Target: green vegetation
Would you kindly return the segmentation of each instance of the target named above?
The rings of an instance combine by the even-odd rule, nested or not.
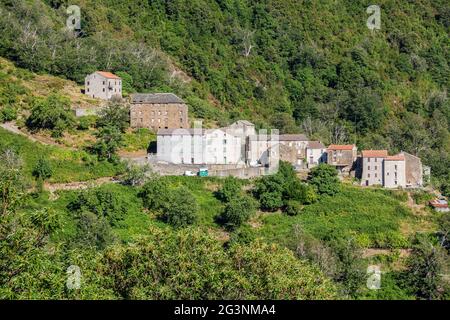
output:
[[[33,101],[32,106],[31,113],[26,122],[27,125],[30,130],[35,131],[42,129],[50,129],[53,137],[61,137],[63,133],[66,129],[74,124],[74,117],[70,108],[70,100],[64,97],[52,94],[46,98],[38,98]]]
[[[0,56],[11,60],[16,67],[0,57],[0,122],[13,121],[43,135],[50,133],[60,143],[65,139],[78,150],[34,143],[25,137],[0,130],[0,299],[229,299],[448,299],[450,291],[442,275],[448,273],[449,229],[448,214],[435,214],[419,205],[410,210],[409,195],[420,205],[428,201],[430,194],[355,187],[340,182],[334,169],[323,164],[312,170],[306,182],[299,179],[291,166],[283,162],[277,174],[250,181],[192,177],[147,177],[143,169],[119,162],[118,151],[136,152],[147,149],[156,136],[147,129],[129,130],[127,111],[116,101],[107,106],[99,117],[84,117],[74,121],[70,107],[85,102],[73,83],[46,74],[83,83],[85,75],[97,70],[110,70],[122,77],[124,96],[134,92],[174,92],[189,103],[191,117],[204,118],[210,125],[226,125],[237,119],[250,119],[260,128],[276,127],[283,133],[302,132],[325,143],[356,143],[359,149],[386,148],[392,153],[404,150],[419,156],[433,169],[431,183],[450,196],[450,102],[446,93],[449,87],[449,6],[445,0],[383,1],[381,30],[369,31],[365,24],[368,1],[319,1],[177,0],[131,1],[92,0],[71,2],[82,7],[82,31],[69,36],[65,27],[67,0],[21,0],[0,2]],[[107,184],[82,191],[46,192],[43,183],[74,182],[121,175],[121,184]],[[366,289],[366,266],[372,262],[383,266],[382,290],[375,291]],[[83,285],[78,291],[66,288],[67,266],[78,265],[83,271]],[[35,191],[33,177],[42,185]]]
[[[32,174],[39,159],[47,159],[53,173],[48,182],[60,182],[83,181],[109,176],[114,176],[124,171],[121,164],[116,165],[106,162],[99,161],[94,157],[83,151],[77,151],[67,150],[52,146],[45,146],[38,143],[31,142],[25,137],[13,134],[8,132],[0,127],[0,150],[12,149],[21,156],[24,161],[24,175],[31,180]]]

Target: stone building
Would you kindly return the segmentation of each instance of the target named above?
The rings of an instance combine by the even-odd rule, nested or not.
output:
[[[306,148],[306,157],[307,169],[312,168],[326,161],[326,148],[321,142],[317,141],[309,141]]]
[[[386,188],[395,188],[402,187],[402,188],[406,187],[406,183],[405,178],[406,175],[405,158],[403,154],[393,156],[389,156],[384,159],[384,181],[383,186]]]
[[[131,96],[130,119],[130,126],[133,128],[147,128],[156,131],[160,129],[184,129],[189,128],[188,107],[184,101],[172,93],[158,93],[154,94],[134,94]]]
[[[109,100],[115,97],[122,98],[122,82],[121,78],[109,72],[97,71],[85,77],[85,94],[91,97],[105,100]]]
[[[229,127],[214,129],[204,129],[200,128],[186,129],[162,129],[158,130],[157,139],[157,160],[175,164],[184,164],[225,165],[245,165],[246,161],[246,144],[247,138],[246,134],[254,133],[251,123],[236,122]]]
[[[383,163],[388,154],[387,150],[362,150],[362,171],[361,184],[366,186],[377,185],[381,186],[384,184],[383,177]]]
[[[405,160],[405,169],[406,173],[405,182],[407,187],[416,188],[424,186],[424,168],[422,164],[421,159],[413,155],[406,152],[402,151],[402,155],[404,156]]]
[[[362,165],[361,172],[361,185],[367,186],[378,185],[387,188],[391,188],[406,187],[406,163],[404,154],[402,153],[393,156],[389,156],[387,150],[363,150],[361,154],[361,161]]]
[[[327,164],[334,166],[340,173],[344,173],[344,172],[348,173],[352,168],[357,158],[357,149],[356,145],[330,145],[327,149],[326,154],[327,152]]]

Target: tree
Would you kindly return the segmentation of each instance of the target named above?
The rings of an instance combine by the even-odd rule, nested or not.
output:
[[[123,133],[129,126],[130,121],[129,114],[129,109],[125,106],[119,101],[113,101],[109,102],[107,106],[101,109],[99,113],[99,117],[97,121],[97,126],[101,128],[116,128]]]
[[[177,228],[184,227],[191,225],[195,223],[197,219],[198,206],[196,201],[194,197],[189,190],[185,187],[180,187],[170,192],[169,201],[164,203],[162,212],[162,218],[169,224]]]
[[[234,230],[238,228],[249,219],[254,212],[255,211],[255,207],[253,199],[247,196],[234,196],[225,206],[225,207],[218,220],[224,225],[226,229],[230,230]]]
[[[216,196],[220,201],[224,202],[228,202],[232,199],[240,195],[241,193],[241,186],[239,182],[236,178],[232,177],[227,177],[224,181],[221,188],[216,192]]]
[[[24,178],[22,172],[22,160],[15,152],[10,149],[6,149],[0,153],[0,196],[1,214],[4,215],[13,210],[18,204],[24,192]]]
[[[416,237],[414,247],[412,253],[407,262],[407,269],[405,275],[407,288],[419,297],[425,299],[436,299],[441,297],[442,293],[442,280],[441,275],[444,269],[445,254],[440,247],[435,246],[427,239],[423,237]]]
[[[283,187],[284,181],[282,176],[278,174],[270,176],[265,176],[259,179],[255,182],[255,186],[253,190],[253,193],[260,203],[262,210],[273,211],[277,210],[283,206]]]
[[[170,192],[168,184],[164,179],[158,176],[153,175],[148,182],[144,184],[144,185],[139,193],[139,197],[142,198],[144,206],[145,207],[150,210],[161,211],[169,200],[169,194]]]
[[[91,148],[98,156],[99,160],[107,160],[111,162],[115,162],[118,160],[116,153],[119,148],[123,145],[123,138],[120,131],[116,127],[108,126],[100,129],[96,134],[97,140],[95,144]]]
[[[63,131],[74,124],[74,117],[70,108],[70,100],[67,98],[56,94],[52,94],[45,98],[38,98],[33,101],[31,113],[26,122],[26,124],[30,130],[49,129],[53,131],[52,135],[55,137],[59,137],[62,135]]]
[[[314,186],[317,190],[319,194],[323,194],[331,196],[339,192],[340,187],[340,183],[337,172],[335,168],[329,165],[324,164],[320,164],[320,165],[316,167],[311,170],[308,176],[308,180],[310,184]]]
[[[122,181],[123,184],[133,186],[139,186],[144,184],[148,179],[148,172],[150,171],[150,167],[148,164],[144,165],[134,164],[130,162],[128,162],[126,168],[125,174]]]

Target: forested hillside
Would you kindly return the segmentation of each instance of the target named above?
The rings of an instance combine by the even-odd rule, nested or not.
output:
[[[252,121],[260,128],[279,128],[283,134],[301,132],[326,143],[356,143],[359,148],[386,148],[392,153],[404,150],[419,156],[432,168],[432,185],[450,197],[450,101],[447,96],[450,82],[450,6],[447,0],[381,0],[381,30],[369,30],[366,25],[368,1],[327,0],[0,0],[0,124],[0,196],[0,299],[450,299],[449,269],[450,225],[448,213],[436,213],[427,204],[436,197],[434,190],[392,190],[356,187],[353,179],[340,180],[334,168],[323,164],[311,170],[302,181],[289,163],[282,163],[277,174],[249,180],[190,177],[162,177],[148,168],[123,161],[123,152],[147,152],[148,143],[155,140],[155,133],[147,129],[133,130],[129,128],[129,109],[113,100],[98,115],[74,118],[73,107],[100,103],[80,93],[86,75],[96,70],[112,71],[123,79],[124,96],[134,92],[174,92],[189,103],[190,118],[206,119],[207,126],[224,125],[241,118]],[[81,32],[66,30],[67,6],[81,6]],[[368,265],[382,266],[382,289],[370,290],[366,284]],[[76,266],[82,273],[80,287],[73,289],[72,274],[67,269]]]
[[[87,73],[100,69],[113,70],[125,79],[125,91],[173,91],[188,101],[195,116],[225,123],[237,118],[246,118],[263,127],[276,127],[285,132],[304,132],[327,143],[357,142],[360,148],[387,148],[394,152],[404,150],[422,156],[442,183],[448,180],[450,164],[450,109],[447,94],[450,73],[449,32],[450,7],[446,0],[426,1],[378,1],[381,8],[381,30],[369,30],[366,26],[368,1],[226,0],[122,1],[117,0],[69,1],[81,7],[82,32],[76,37],[64,30],[68,1],[56,0],[10,1],[2,0],[0,26],[3,31],[0,40],[0,55],[31,71],[48,73],[82,82]]]

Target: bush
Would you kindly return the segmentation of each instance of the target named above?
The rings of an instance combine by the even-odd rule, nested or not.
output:
[[[224,181],[222,187],[216,192],[216,196],[220,201],[224,202],[228,202],[232,199],[240,195],[241,191],[241,186],[239,182],[236,178],[232,177],[227,177]]]
[[[97,119],[97,117],[95,116],[83,116],[78,118],[78,124],[77,128],[78,130],[82,130],[84,131],[89,129],[90,128],[95,126]]]
[[[226,205],[221,215],[220,216],[219,221],[229,230],[234,230],[240,227],[244,222],[248,221],[251,216],[255,210],[255,206],[252,198],[245,196],[234,196]]]
[[[295,216],[299,214],[302,210],[303,209],[303,205],[299,202],[294,200],[288,200],[285,207],[285,213],[290,216]]]
[[[308,176],[309,183],[315,187],[319,194],[323,194],[332,196],[339,192],[340,187],[340,183],[337,172],[335,168],[329,165],[324,164],[320,164],[320,165],[316,167],[311,170]]]
[[[167,182],[163,179],[159,177],[153,177],[150,181],[145,184],[144,185],[139,193],[139,197],[141,197],[144,205],[147,209],[152,210],[158,211],[162,209],[169,200],[169,188]]]
[[[70,100],[67,98],[56,94],[52,94],[46,98],[38,98],[33,101],[31,113],[26,122],[29,129],[35,131],[41,129],[49,129],[53,131],[53,136],[60,137],[63,131],[74,124],[74,117],[70,108]]]
[[[48,160],[44,158],[39,158],[34,168],[32,173],[34,177],[38,180],[39,185],[39,189],[42,189],[42,186],[44,181],[49,179],[53,174],[53,170]]]
[[[103,217],[113,226],[118,225],[124,218],[128,211],[130,204],[123,194],[119,191],[106,185],[96,189],[85,190],[77,193],[72,200],[68,203],[67,208],[71,211],[79,215],[88,212],[94,213],[98,218],[100,222]]]
[[[17,109],[13,107],[9,106],[7,106],[0,110],[0,122],[5,122],[12,121],[17,119]]]
[[[198,210],[198,206],[194,197],[189,190],[185,187],[180,187],[172,191],[171,191],[167,201],[163,204],[162,215],[163,220],[174,227],[179,228],[194,224],[197,219]]]

